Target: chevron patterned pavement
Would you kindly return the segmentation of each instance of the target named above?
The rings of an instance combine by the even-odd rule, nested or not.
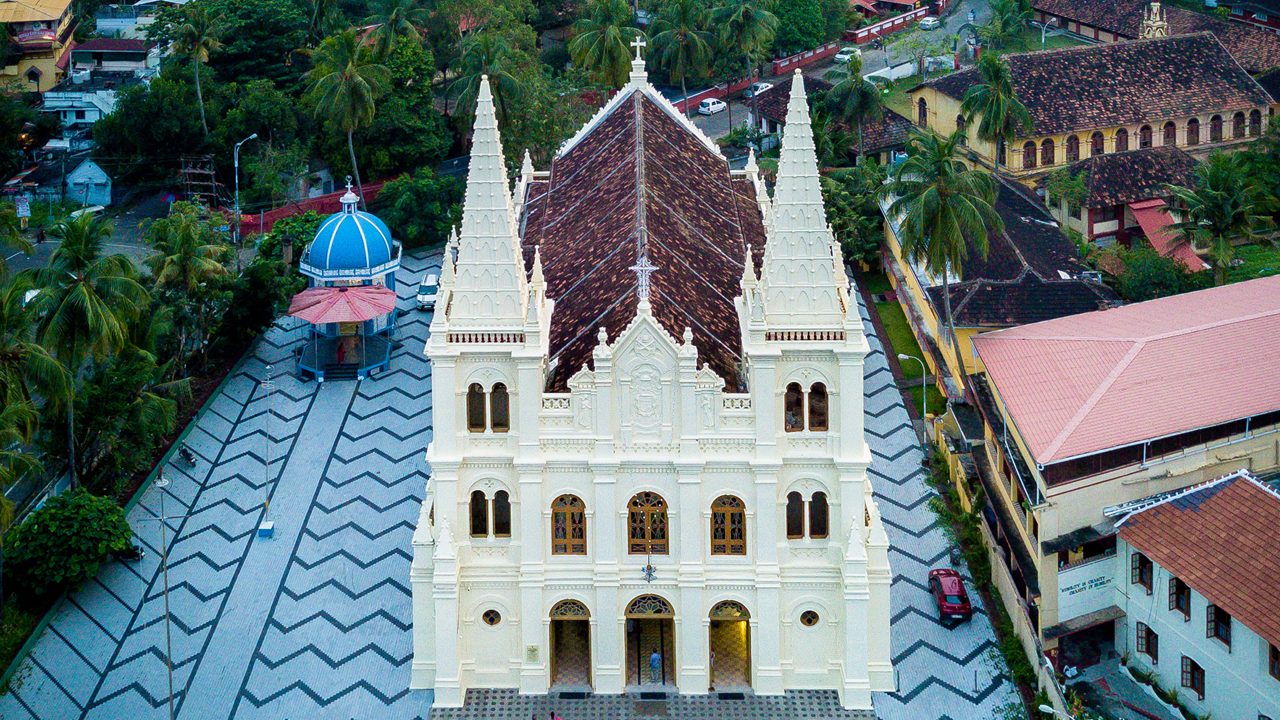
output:
[[[438,267],[439,257],[406,256],[397,280],[401,314],[391,369],[361,382],[299,383],[292,375],[292,354],[305,330],[286,317],[265,333],[197,419],[186,440],[199,457],[194,469],[170,464],[166,504],[175,708],[180,718],[425,718],[432,693],[407,690],[411,652],[408,574],[410,539],[427,477],[423,452],[430,437],[430,369],[421,352],[431,315],[413,309],[416,284],[426,269]],[[893,649],[900,692],[876,695],[877,714],[884,720],[988,718],[1015,693],[991,659],[994,639],[984,616],[952,630],[938,626],[924,582],[928,568],[949,564],[947,541],[928,506],[915,436],[870,323],[866,323],[873,352],[866,360],[867,432],[873,451],[872,479],[891,540]],[[130,513],[130,521],[148,554],[141,562],[109,564],[93,581],[61,603],[0,702],[0,717],[6,720],[133,719],[167,718],[167,680],[160,552],[160,491],[152,486]],[[268,491],[277,534],[270,540],[254,539]],[[770,717],[787,717],[790,700],[767,706]],[[271,364],[272,392],[262,387]],[[514,696],[503,707],[524,707]]]

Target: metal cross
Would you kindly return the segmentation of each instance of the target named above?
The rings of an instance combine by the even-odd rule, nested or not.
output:
[[[639,32],[630,44],[635,50],[635,60],[638,61],[642,60],[641,52],[643,48],[647,46],[647,42]]]
[[[651,274],[658,269],[648,258],[647,252],[643,252],[636,264],[630,268],[637,274],[637,291],[639,299],[643,301],[648,301],[650,297]]]

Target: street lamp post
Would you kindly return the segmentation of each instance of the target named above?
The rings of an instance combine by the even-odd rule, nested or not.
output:
[[[1042,29],[1042,36],[1041,40],[1042,50],[1044,49],[1046,38],[1047,29],[1051,25],[1057,26],[1058,22],[1056,17],[1051,17],[1041,25]]]
[[[234,144],[233,154],[235,198],[234,199],[235,224],[234,235],[234,243],[238,252],[240,247],[241,215],[239,195],[239,159],[240,147],[245,143],[258,137],[256,132]]]
[[[922,359],[916,356],[900,353],[897,356],[899,360],[914,360],[920,364],[922,372],[922,387],[921,410],[922,429],[921,434],[921,440],[922,448],[925,444],[927,431],[926,419],[927,415],[927,381],[928,375],[927,368]]]
[[[160,524],[161,542],[161,569],[163,585],[163,594],[165,629],[165,661],[168,678],[168,719],[173,720],[175,716],[174,699],[174,687],[171,630],[171,618],[169,602],[168,557],[168,521],[172,519],[181,519],[183,515],[167,516],[165,499],[168,494],[169,480],[162,470],[153,485],[160,493],[160,515],[155,518],[144,518],[157,520]]]
[[[1065,718],[1067,720],[1076,720],[1072,716],[1057,710],[1053,707],[1046,704],[1042,704],[1037,708],[1041,713],[1055,717]]]

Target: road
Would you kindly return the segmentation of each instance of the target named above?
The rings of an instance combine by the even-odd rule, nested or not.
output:
[[[710,137],[716,139],[725,136],[732,127],[746,124],[751,101],[739,93],[729,100],[732,109],[712,116],[693,115],[693,123]],[[975,23],[980,25],[988,21],[992,15],[987,0],[960,0],[953,11],[944,18],[943,27],[931,32],[947,35],[957,34],[968,22],[968,11],[972,9],[975,13]],[[907,61],[912,58],[894,52],[891,42],[887,48],[880,50],[872,49],[869,44],[861,46],[864,74]],[[803,69],[804,76],[823,77],[835,67],[833,62],[822,62]],[[764,76],[763,81],[776,84],[787,80],[778,76]],[[889,35],[890,42],[896,38]],[[732,114],[732,126],[729,122]]]

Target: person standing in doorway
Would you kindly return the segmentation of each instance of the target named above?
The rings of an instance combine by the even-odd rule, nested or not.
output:
[[[649,662],[651,678],[651,683],[658,684],[660,680],[660,674],[662,666],[662,656],[655,646],[649,658]]]

